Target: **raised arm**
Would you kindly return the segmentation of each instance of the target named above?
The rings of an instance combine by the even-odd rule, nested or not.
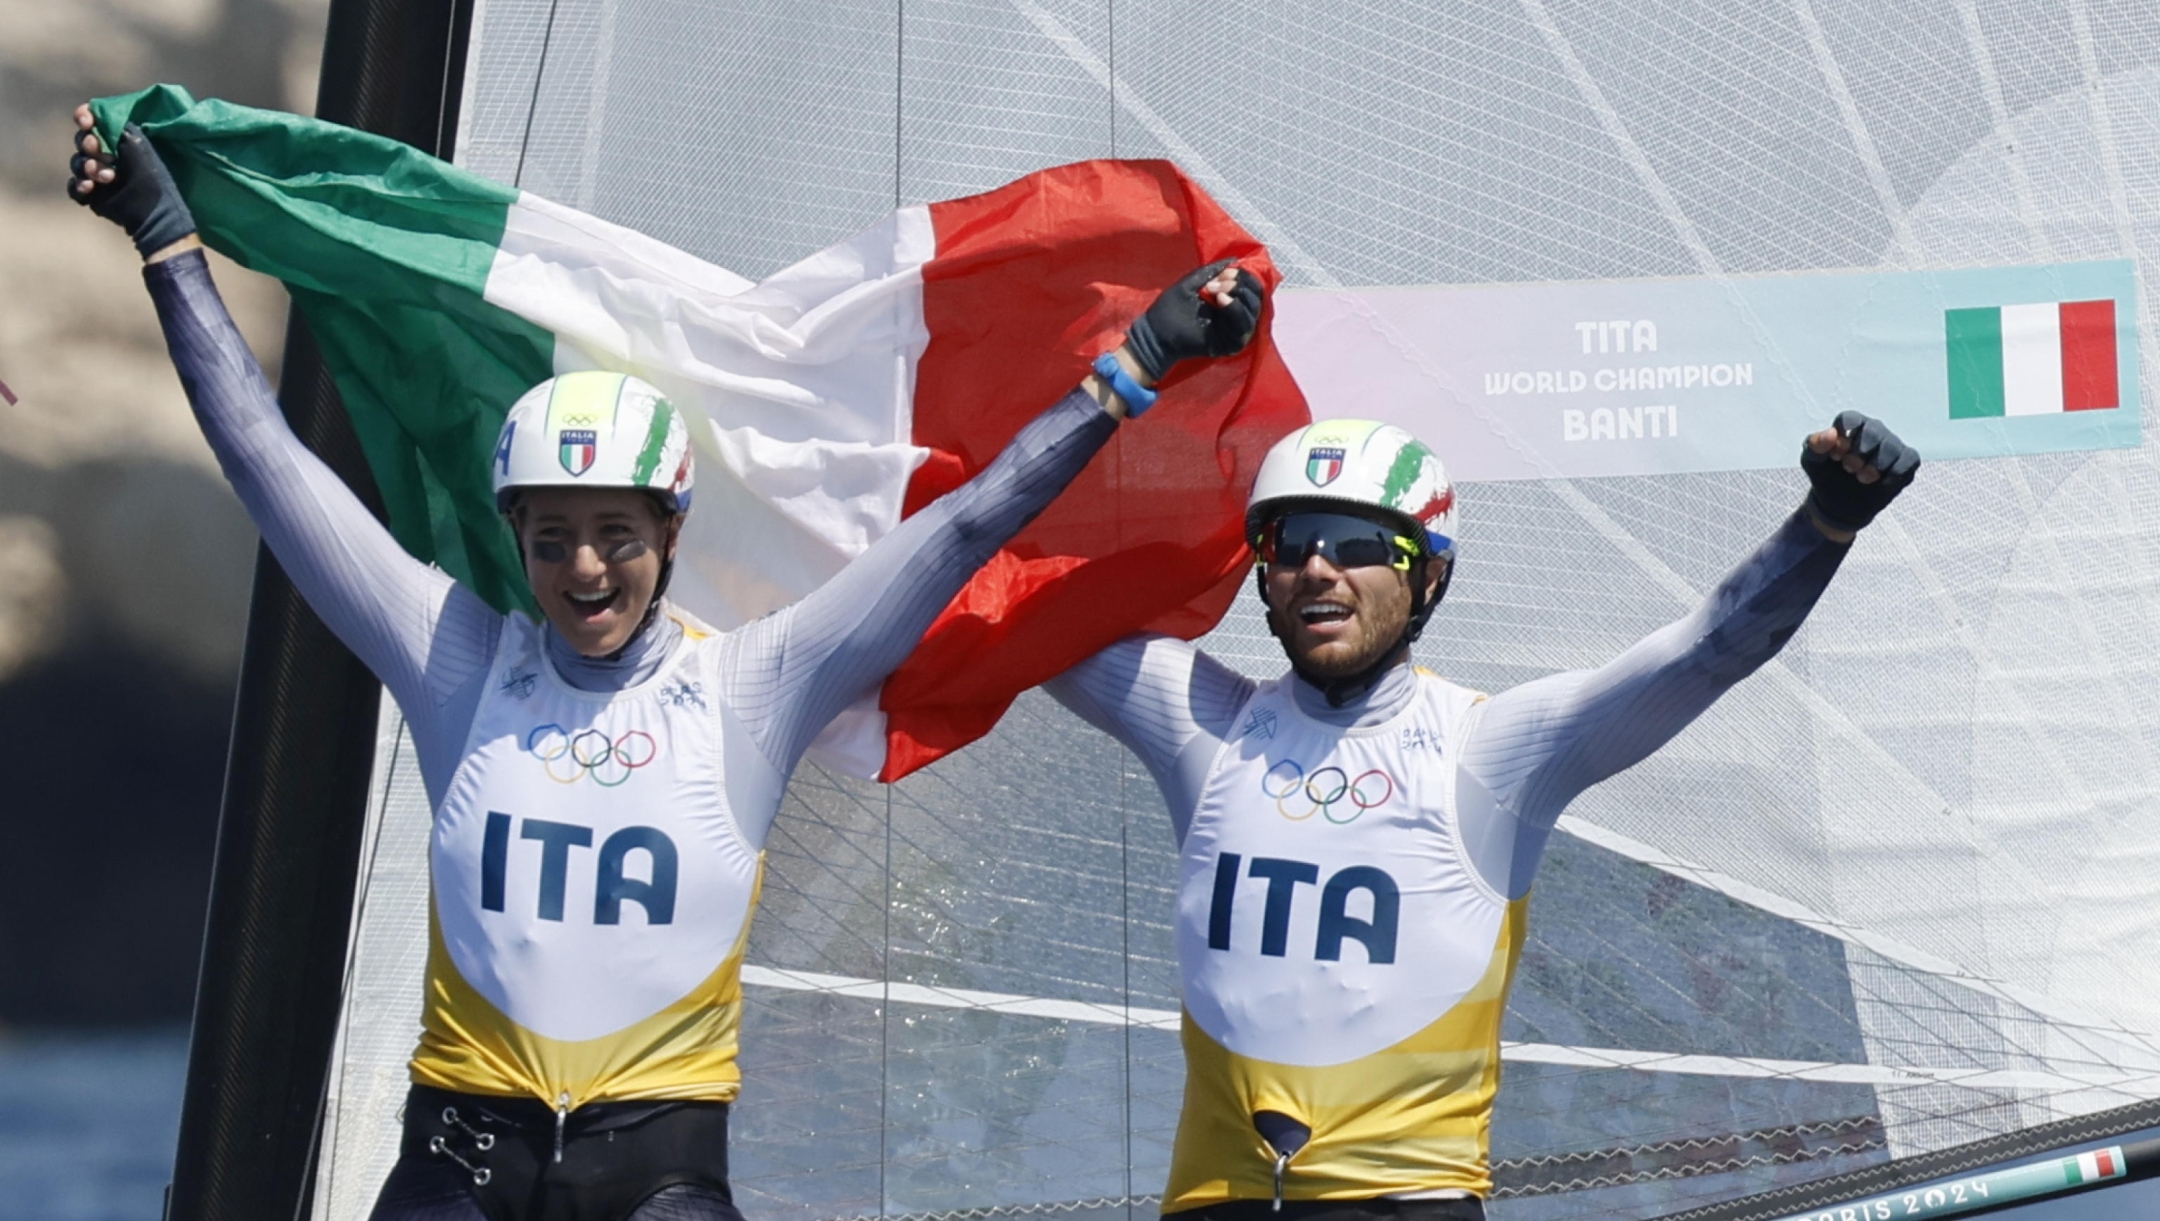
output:
[[[1119,641],[1045,684],[1044,689],[1069,709],[1134,752],[1151,773],[1163,795],[1178,841],[1185,836],[1209,769],[1256,684],[1219,663],[1188,642],[1158,635],[1138,635]]]
[[[111,158],[101,156],[82,108],[74,194],[127,228],[146,258],[144,275],[185,392],[220,466],[263,538],[312,608],[389,688],[422,736],[439,702],[486,664],[500,617],[450,578],[408,556],[337,476],[298,440],[286,422],[266,379],[215,290],[192,220],[149,142],[130,130],[117,175]]]
[[[960,487],[909,517],[811,595],[730,635],[725,666],[731,704],[774,765],[786,774],[828,721],[895,669],[973,573],[1059,493],[1110,437],[1121,415],[1076,389],[1026,426],[990,465]]]
[[[1488,883],[1511,899],[1526,893],[1552,827],[1569,802],[1590,786],[1632,766],[1669,741],[1734,685],[1771,659],[1799,628],[1843,560],[1853,537],[1911,478],[1919,459],[1881,424],[1848,411],[1831,430],[1810,436],[1803,464],[1815,486],[1808,500],[1772,537],[1728,574],[1693,613],[1647,637],[1597,669],[1549,675],[1491,698],[1464,746],[1457,804],[1471,860]]]
[[[1256,327],[1263,300],[1260,282],[1223,263],[1200,269],[1165,291],[1107,365],[1021,430],[993,462],[966,483],[908,518],[825,585],[796,604],[732,634],[727,661],[731,705],[777,769],[786,774],[825,723],[894,670],[976,570],[1055,498],[1105,443],[1129,407],[1153,401],[1149,387],[1179,358],[1228,354],[1241,348]],[[755,841],[765,829],[754,811],[737,811]]]

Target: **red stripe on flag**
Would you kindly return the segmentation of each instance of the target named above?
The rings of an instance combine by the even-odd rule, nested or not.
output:
[[[2108,1149],[2096,1150],[2096,1167],[2099,1175],[2104,1178],[2111,1177],[2116,1173],[2115,1164],[2111,1156],[2112,1150]]]
[[[2114,300],[2071,302],[2059,304],[2064,410],[2069,411],[2117,408],[2119,404]]]
[[[985,734],[1016,696],[1125,636],[1146,629],[1192,639],[1217,622],[1239,590],[1250,562],[1241,536],[1244,499],[1267,446],[1310,419],[1304,400],[1269,337],[1270,309],[1252,346],[1236,359],[1181,365],[1164,383],[1161,400],[1143,420],[1128,422],[1069,490],[969,583],[880,692],[888,723],[888,756],[880,779],[891,781]],[[1280,279],[1264,247],[1168,161],[1090,161],[1046,170],[980,196],[930,206],[938,253],[924,269],[924,313],[931,340],[917,368],[912,438],[933,452],[909,483],[904,511],[911,513],[981,469],[1025,423],[1076,385],[1163,288],[1200,265],[1231,257],[1275,287]]]

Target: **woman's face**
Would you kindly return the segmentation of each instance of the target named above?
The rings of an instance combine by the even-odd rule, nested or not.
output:
[[[664,560],[673,558],[679,518],[669,518],[649,495],[633,489],[538,488],[520,493],[512,513],[530,587],[545,617],[579,654],[593,658],[612,654],[628,643],[654,599]]]

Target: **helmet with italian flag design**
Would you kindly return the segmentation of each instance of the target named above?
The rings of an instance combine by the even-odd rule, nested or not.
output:
[[[615,372],[581,371],[551,377],[524,393],[511,408],[499,434],[490,472],[498,511],[508,513],[518,490],[540,487],[637,489],[650,493],[670,515],[688,512],[695,475],[688,427],[682,415],[657,388],[635,377]]]
[[[1315,422],[1277,441],[1264,458],[1247,502],[1246,537],[1258,549],[1261,533],[1274,517],[1303,509],[1348,509],[1393,520],[1411,541],[1420,543],[1422,557],[1453,561],[1457,525],[1456,494],[1435,451],[1398,426],[1370,420],[1332,419]]]

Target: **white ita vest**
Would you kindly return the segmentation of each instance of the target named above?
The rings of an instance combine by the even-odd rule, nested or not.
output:
[[[704,668],[713,634],[687,621],[683,645],[652,679],[620,693],[584,692],[564,683],[544,658],[541,627],[520,615],[509,618],[463,757],[435,818],[431,851],[434,926],[423,1040],[413,1066],[416,1081],[472,1092],[536,1095],[552,1103],[628,1097],[732,1097],[739,1078],[733,1065],[741,954],[760,875],[760,854],[743,839],[728,805],[723,782],[720,711]]]
[[[1312,1127],[1312,1141],[1292,1160],[1283,1187],[1287,1199],[1352,1198],[1443,1190],[1488,1191],[1484,1135],[1498,1070],[1499,1015],[1520,939],[1522,913],[1475,874],[1461,843],[1455,808],[1456,752],[1483,696],[1421,672],[1411,706],[1381,726],[1348,731],[1310,720],[1296,706],[1286,679],[1262,685],[1249,701],[1209,775],[1184,843],[1175,935],[1183,979],[1188,1082],[1165,1211],[1272,1194],[1273,1158],[1252,1125],[1257,1110],[1281,1111]]]

